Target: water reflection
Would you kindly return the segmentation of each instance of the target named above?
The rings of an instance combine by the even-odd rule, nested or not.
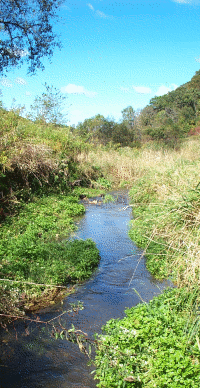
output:
[[[86,214],[79,222],[79,228],[73,238],[80,238],[84,239],[91,238],[95,241],[100,252],[101,260],[98,268],[90,280],[78,288],[77,292],[69,297],[64,302],[64,309],[69,309],[71,303],[81,300],[85,308],[73,317],[66,316],[65,326],[69,327],[73,323],[75,327],[81,329],[91,335],[95,332],[100,332],[102,325],[112,318],[124,318],[124,309],[135,305],[141,300],[132,288],[136,288],[143,300],[147,301],[160,292],[167,286],[171,284],[167,281],[162,283],[154,279],[147,271],[145,265],[145,259],[141,259],[142,251],[136,247],[129,238],[127,233],[132,211],[131,207],[127,207],[128,203],[128,196],[126,191],[119,191],[112,194],[118,199],[116,203],[86,205]],[[92,388],[97,385],[90,373],[94,367],[87,367],[87,359],[79,351],[76,345],[63,340],[55,341],[44,334],[38,333],[36,329],[29,337],[22,337],[18,342],[13,344],[12,349],[13,353],[6,363],[8,367],[1,367],[1,377],[2,387],[15,388],[37,388],[41,387],[50,388]],[[62,307],[58,305],[51,309],[47,309],[39,316],[43,319],[48,319],[58,314]],[[24,331],[22,325],[18,324],[18,330]]]

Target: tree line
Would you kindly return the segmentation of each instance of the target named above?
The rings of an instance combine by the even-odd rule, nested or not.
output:
[[[152,98],[147,106],[140,110],[135,110],[131,105],[125,108],[121,112],[121,118],[118,123],[112,118],[98,114],[79,123],[70,127],[71,132],[75,135],[79,136],[85,141],[90,143],[106,145],[111,144],[122,146],[139,147],[143,142],[154,141],[172,147],[177,147],[193,128],[200,125],[200,71],[197,71],[190,81],[165,95]],[[45,89],[41,96],[36,96],[30,112],[26,117],[37,123],[45,125],[50,124],[59,127],[63,127],[67,126],[67,114],[63,114],[63,109],[66,108],[66,96],[61,93],[58,89],[45,83],[44,85]],[[11,107],[18,113],[26,107]]]
[[[121,112],[121,118],[118,123],[112,118],[98,114],[75,125],[69,127],[67,124],[67,114],[63,113],[64,108],[66,111],[66,101],[67,97],[60,92],[58,88],[44,84],[44,91],[40,96],[36,96],[29,112],[26,116],[28,119],[45,126],[50,124],[59,128],[68,127],[74,135],[81,137],[86,142],[105,145],[110,144],[125,147],[137,147],[144,143],[152,140],[159,143],[172,147],[177,147],[193,128],[200,125],[200,71],[197,71],[190,81],[165,95],[152,98],[147,106],[140,110],[135,110],[131,105],[125,108]],[[11,110],[24,115],[25,107],[16,106],[14,101]],[[0,108],[4,108],[2,102]]]

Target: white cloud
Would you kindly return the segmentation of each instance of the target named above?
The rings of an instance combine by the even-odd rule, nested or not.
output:
[[[174,90],[179,86],[175,84],[172,84],[168,87],[164,85],[161,85],[158,89],[156,93],[157,96],[161,96],[168,93],[169,92]]]
[[[109,18],[109,16],[102,12],[98,10],[96,11],[96,15],[102,18]]]
[[[91,98],[96,96],[97,94],[96,92],[90,91],[86,89],[82,86],[77,85],[73,84],[69,84],[66,86],[60,88],[62,89],[60,89],[62,93],[75,94],[82,95],[86,95],[84,96],[89,97]]]
[[[27,91],[26,90],[25,95],[29,97],[30,96],[32,95],[31,92]]]
[[[142,94],[150,94],[152,92],[150,88],[149,87],[141,86],[133,86],[133,88],[137,93]]]
[[[12,81],[11,81],[7,78],[1,78],[0,81],[1,85],[7,87],[13,87]]]
[[[26,80],[20,77],[17,77],[15,80],[16,83],[22,85],[26,85],[27,84]]]
[[[95,10],[91,3],[87,3],[87,6],[94,12],[96,16],[106,19],[107,18],[111,19],[114,17],[105,14],[105,13],[99,10],[95,11]]]
[[[92,4],[88,3],[87,5],[93,12],[94,10],[94,6],[93,8]]]

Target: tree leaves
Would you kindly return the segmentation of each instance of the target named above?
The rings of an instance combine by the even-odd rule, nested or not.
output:
[[[44,56],[51,57],[53,53],[53,48],[62,46],[53,32],[52,24],[52,20],[57,18],[56,11],[61,4],[61,0],[1,0],[0,5],[0,32],[1,36],[0,43],[0,73],[3,73],[13,66],[21,66],[24,61],[29,63],[28,73],[34,73],[37,68],[45,69],[41,61]]]

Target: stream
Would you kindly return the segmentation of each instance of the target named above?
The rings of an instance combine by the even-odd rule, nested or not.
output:
[[[129,201],[127,189],[110,193],[116,198],[115,202],[96,204],[88,204],[83,202],[86,208],[86,213],[77,223],[78,229],[71,238],[87,239],[91,238],[95,241],[100,252],[101,259],[98,268],[89,280],[77,288],[76,292],[57,305],[46,309],[39,313],[40,319],[45,321],[58,315],[63,311],[70,309],[70,304],[79,301],[83,303],[84,309],[74,316],[64,315],[65,326],[69,328],[71,324],[92,336],[96,332],[101,334],[101,327],[111,318],[123,318],[125,309],[136,305],[141,301],[134,289],[139,293],[143,300],[148,301],[168,287],[173,285],[168,281],[160,282],[152,277],[145,267],[145,259],[141,257],[142,251],[136,247],[128,235],[129,222],[132,217],[132,208],[128,206]],[[18,334],[18,341],[9,342],[5,333],[3,349],[1,349],[0,374],[1,372],[0,387],[5,388],[91,388],[96,387],[97,381],[93,379],[94,374],[90,375],[95,367],[87,366],[88,360],[79,350],[77,345],[64,340],[56,340],[50,337],[46,332],[38,331],[36,325],[31,326],[29,337],[24,334],[24,325],[19,322],[14,326]]]

